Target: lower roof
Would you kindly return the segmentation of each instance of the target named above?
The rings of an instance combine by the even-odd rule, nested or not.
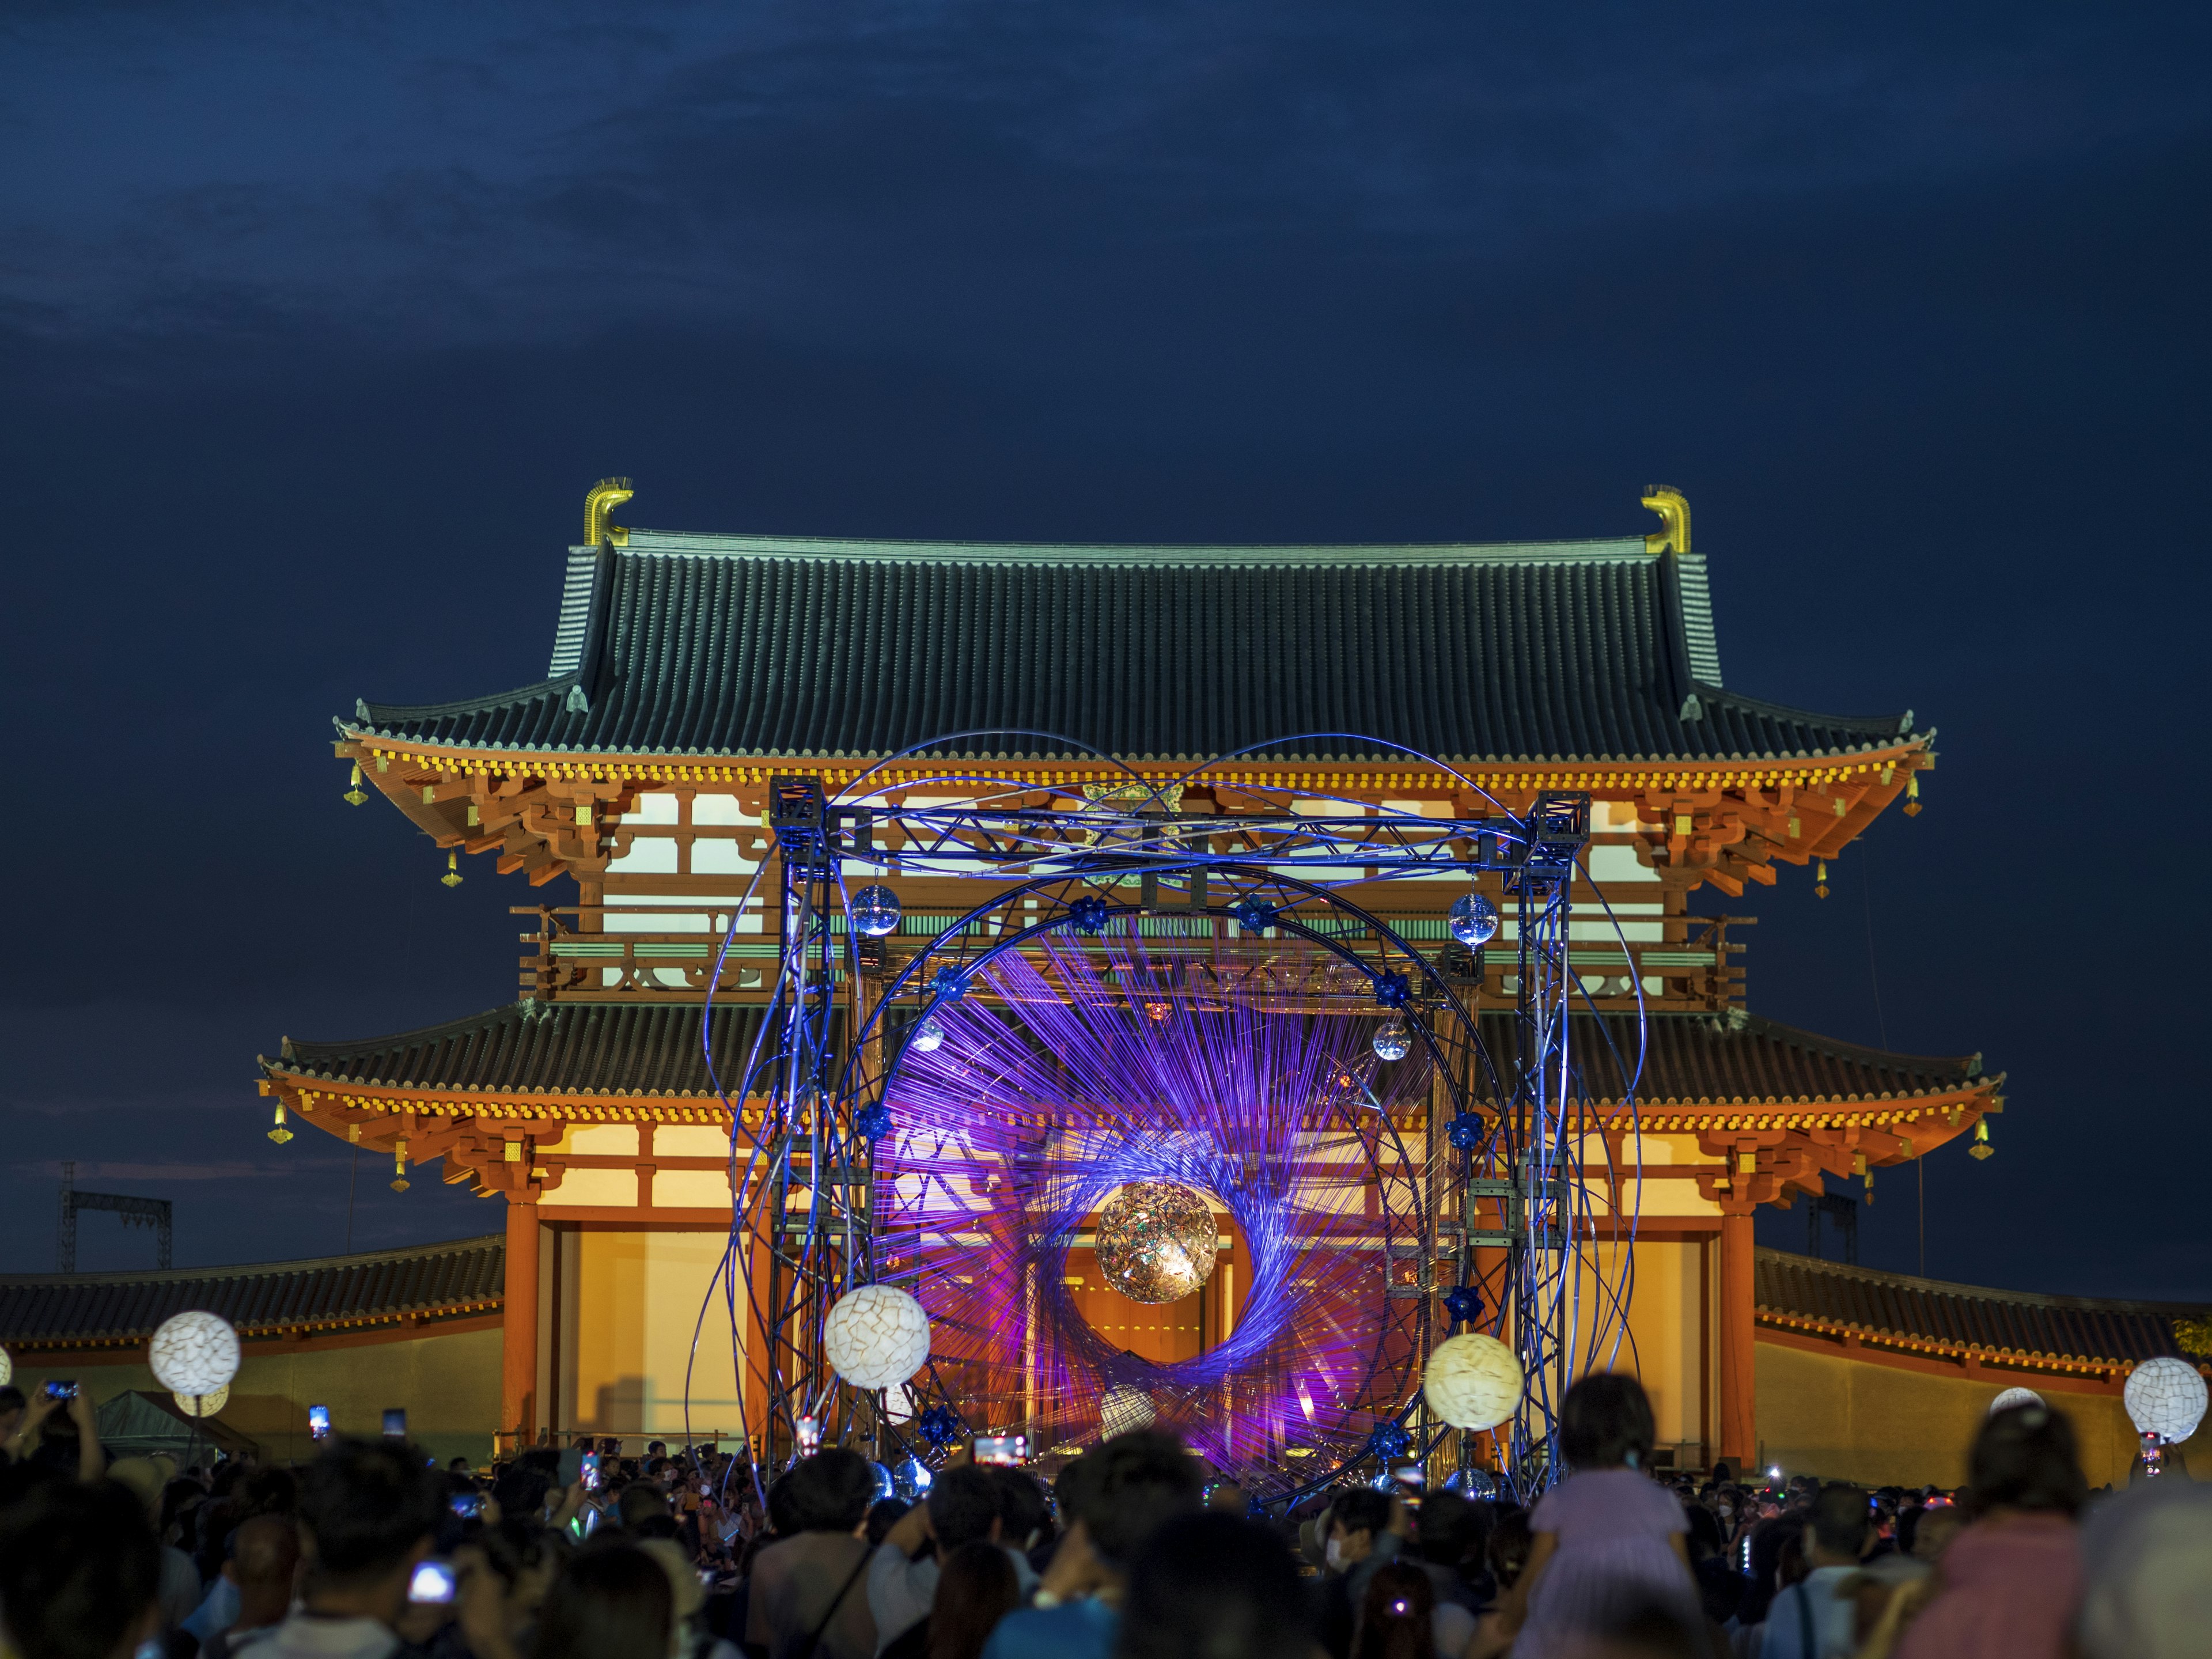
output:
[[[702,1052],[699,1003],[560,1003],[527,1000],[424,1030],[349,1042],[285,1041],[280,1058],[262,1061],[269,1072],[335,1084],[434,1092],[710,1097],[716,1093]],[[1666,1014],[1649,1018],[1638,1098],[1647,1104],[1720,1107],[1768,1102],[1814,1103],[1923,1097],[1971,1089],[1983,1076],[1978,1055],[1948,1058],[1905,1055],[1844,1042],[1735,1011],[1726,1015]],[[1640,1047],[1633,1016],[1584,1016],[1571,1021],[1571,1045],[1587,1099],[1621,1099]],[[762,1005],[723,1002],[715,1006],[712,1048],[726,1087],[734,1088],[760,1025]],[[1500,1061],[1512,1052],[1513,1019],[1498,1012],[1480,1018],[1485,1043]]]
[[[2173,1329],[2176,1319],[2204,1317],[2203,1305],[2072,1297],[1988,1289],[1882,1272],[1760,1247],[1755,1257],[1755,1303],[1761,1320],[1799,1328],[1885,1340],[1917,1349],[2120,1366],[2160,1356],[2180,1356]]]
[[[196,1310],[216,1312],[248,1337],[384,1323],[406,1317],[447,1318],[496,1310],[503,1300],[503,1237],[494,1235],[427,1245],[294,1261],[151,1272],[0,1276],[0,1345],[32,1346],[141,1340],[175,1313]]]

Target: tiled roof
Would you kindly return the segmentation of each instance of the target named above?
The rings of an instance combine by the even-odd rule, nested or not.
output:
[[[1724,1014],[1654,1014],[1648,1018],[1638,1098],[1644,1105],[1714,1105],[1766,1102],[1819,1103],[1945,1093],[1962,1089],[1983,1075],[1979,1055],[1948,1058],[1907,1055],[1860,1046],[1814,1034],[1738,1010]],[[1577,1015],[1570,1021],[1570,1053],[1583,1099],[1610,1103],[1623,1098],[1640,1049],[1633,1015]],[[1492,1055],[1500,1059],[1513,1054],[1514,1024],[1511,1015],[1499,1012],[1482,1015],[1483,1037]]]
[[[443,1091],[712,1096],[701,1054],[698,1003],[521,1003],[417,1031],[347,1042],[288,1042],[272,1069],[332,1083]],[[1729,1016],[1654,1015],[1639,1098],[1645,1103],[1726,1104],[1737,1101],[1832,1101],[1942,1093],[1960,1089],[1979,1075],[1978,1056],[1938,1060],[1862,1048],[1739,1012]],[[1635,1028],[1630,1018],[1578,1016],[1572,1024],[1571,1050],[1589,1098],[1616,1101],[1623,1091],[1607,1034],[1626,1062],[1633,1065]],[[716,1006],[714,1048],[726,1087],[734,1087],[758,1026],[760,1006],[725,1002]],[[1510,1015],[1483,1015],[1484,1040],[1501,1066],[1512,1051],[1513,1024]]]
[[[1759,1318],[1772,1323],[1869,1337],[1944,1352],[2007,1355],[2114,1366],[2179,1353],[2172,1329],[2176,1317],[2203,1317],[2208,1310],[2199,1305],[2101,1300],[1992,1290],[1879,1272],[1760,1247],[1755,1257],[1755,1298]]]
[[[270,1264],[158,1272],[0,1277],[0,1345],[26,1346],[146,1340],[168,1316],[191,1309],[216,1312],[246,1335],[392,1322],[410,1316],[452,1317],[499,1307],[503,1295],[503,1238],[497,1235],[400,1249]]]
[[[660,1004],[544,1003],[526,1000],[424,1030],[349,1042],[285,1041],[281,1055],[264,1067],[331,1082],[382,1087],[515,1093],[628,1094],[684,1097],[714,1096],[701,1048],[701,1006],[695,1002]],[[723,1001],[715,1007],[714,1052],[726,1088],[737,1088],[763,1011],[760,1005]]]
[[[1722,690],[1702,556],[1647,555],[1640,539],[1485,547],[1129,548],[821,541],[632,532],[625,547],[574,552],[550,680],[500,695],[432,707],[359,703],[347,732],[465,749],[697,756],[881,756],[963,732],[988,734],[944,745],[945,753],[1073,759],[1088,745],[1127,759],[1201,760],[1304,733],[1357,733],[1378,742],[1317,736],[1267,758],[1392,759],[1391,744],[1455,761],[1788,758],[1863,751],[1893,744],[1911,730],[1911,714],[1860,719],[1807,713]]]

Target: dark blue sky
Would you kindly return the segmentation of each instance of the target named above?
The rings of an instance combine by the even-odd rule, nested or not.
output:
[[[2212,1248],[2201,1223],[2200,852],[2207,825],[2203,627],[2212,22],[2202,8],[1578,9],[1210,5],[18,7],[0,27],[14,69],[0,118],[0,447],[12,471],[4,653],[16,878],[0,1000],[0,1261],[49,1270],[54,1177],[175,1198],[181,1264],[334,1252],[346,1231],[346,1156],[318,1132],[272,1147],[252,1061],[284,1035],[343,1037],[437,1022],[513,995],[510,905],[533,896],[477,864],[449,895],[434,851],[388,809],[345,807],[327,719],[360,696],[431,702],[536,678],[586,485],[615,471],[639,480],[629,521],[674,528],[1048,539],[1486,539],[1638,532],[1643,484],[1681,486],[1711,565],[1729,685],[1836,713],[1916,709],[1942,734],[1923,815],[1884,822],[1816,902],[1802,873],[1756,898],[1752,1006],[1833,1035],[1928,1053],[1979,1051],[2012,1077],[1991,1161],[1929,1160],[1928,1271],[1994,1285],[2212,1300]],[[427,1173],[403,1196],[364,1167],[352,1237],[362,1246],[488,1231],[498,1218]],[[1911,1177],[1887,1176],[1862,1229],[1863,1260],[1911,1271],[1917,1249]],[[149,1261],[150,1245],[91,1217],[84,1266]],[[1763,1224],[1769,1241],[1802,1246],[1795,1213]]]

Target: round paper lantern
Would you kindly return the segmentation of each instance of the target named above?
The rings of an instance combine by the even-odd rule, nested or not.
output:
[[[1101,1437],[1108,1438],[1148,1427],[1156,1421],[1156,1411],[1150,1396],[1139,1389],[1122,1384],[1107,1390],[1100,1401]]]
[[[1211,1206],[1197,1191],[1174,1182],[1133,1182],[1116,1190],[1102,1207],[1096,1233],[1096,1254],[1102,1275],[1113,1288],[1132,1300],[1149,1306],[1176,1303],[1200,1290],[1217,1266],[1218,1231]]]
[[[2124,1405],[2139,1432],[2157,1434],[2167,1442],[2179,1443],[2191,1438],[2205,1414],[2208,1401],[2207,1383],[2193,1366],[2177,1358],[2160,1356],[2139,1364],[2129,1378],[2124,1389]]]
[[[2002,1391],[1990,1403],[1987,1415],[1993,1416],[2000,1412],[2019,1407],[2030,1406],[2043,1407],[2045,1403],[2039,1394],[2029,1389],[2016,1387]]]
[[[923,1367],[931,1350],[928,1317],[919,1302],[908,1292],[886,1285],[867,1285],[847,1293],[830,1310],[823,1326],[823,1352],[836,1372],[854,1387],[870,1390],[903,1384]]]
[[[1513,1414],[1525,1382],[1522,1368],[1513,1351],[1494,1337],[1477,1333],[1463,1333],[1448,1339],[1433,1352],[1424,1371],[1423,1384],[1428,1403],[1446,1423],[1461,1429],[1489,1430]]]
[[[0,1349],[0,1386],[6,1386],[12,1379],[13,1370],[11,1359],[4,1349]]]
[[[208,1396],[224,1388],[235,1376],[240,1364],[240,1351],[236,1334],[229,1323],[212,1312],[194,1310],[174,1315],[158,1328],[150,1344],[150,1365],[160,1383],[179,1395]]]
[[[181,1393],[172,1393],[179,1409],[190,1417],[206,1418],[216,1415],[228,1402],[230,1392],[228,1385],[224,1384],[206,1395],[196,1396]]]

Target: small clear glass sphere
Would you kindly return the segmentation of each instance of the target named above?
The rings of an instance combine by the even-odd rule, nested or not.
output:
[[[1486,944],[1498,933],[1499,914],[1492,901],[1481,894],[1470,892],[1455,901],[1449,912],[1449,927],[1453,938],[1462,945],[1472,947]]]
[[[894,933],[899,925],[902,909],[897,895],[887,886],[873,884],[860,889],[851,896],[848,910],[851,925],[860,934],[878,938]]]
[[[929,1053],[939,1048],[944,1040],[945,1033],[941,1024],[933,1017],[925,1018],[915,1030],[908,1045],[919,1053]]]
[[[1386,1062],[1402,1060],[1411,1050],[1413,1043],[1412,1034],[1402,1019],[1393,1018],[1384,1022],[1376,1029],[1371,1039],[1371,1046],[1377,1057]]]

